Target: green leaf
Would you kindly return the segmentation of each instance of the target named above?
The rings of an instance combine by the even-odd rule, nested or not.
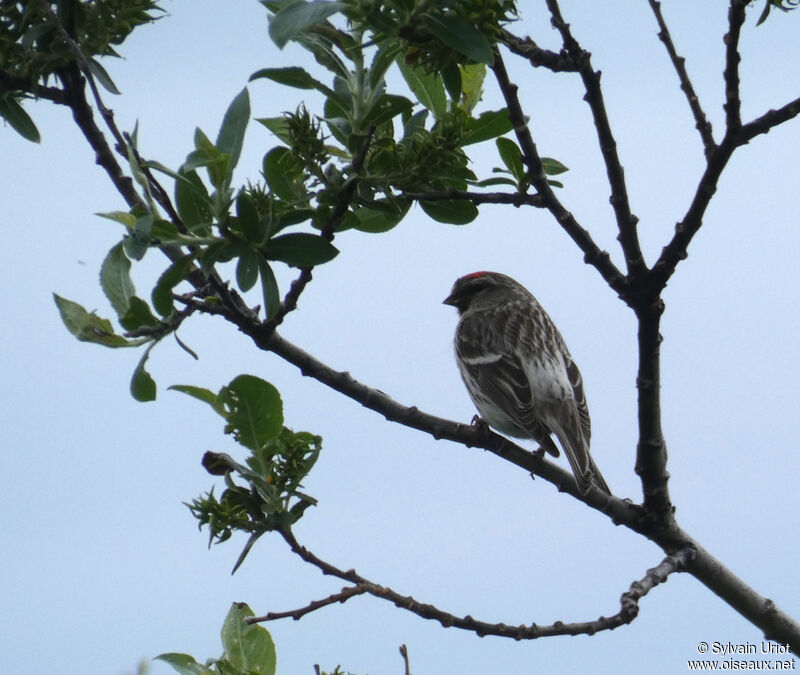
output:
[[[478,209],[472,202],[465,200],[442,200],[440,201],[419,201],[420,205],[424,212],[436,221],[451,224],[459,225],[466,224],[474,220],[478,215]]]
[[[115,334],[111,322],[98,316],[94,312],[90,313],[80,305],[57,295],[53,294],[57,306],[62,320],[67,328],[78,340],[96,343],[113,348],[136,346],[141,342],[130,341],[122,336]]]
[[[493,111],[486,111],[476,118],[470,118],[467,123],[465,133],[461,141],[462,146],[480,142],[503,135],[511,130],[513,126],[507,109]]]
[[[258,118],[255,120],[264,126],[273,133],[276,137],[287,145],[291,145],[291,138],[287,121],[285,117],[281,116],[282,117]]]
[[[546,174],[551,175],[557,175],[565,172],[569,170],[564,164],[557,160],[549,157],[542,157],[543,168]]]
[[[130,298],[130,304],[126,313],[120,317],[120,323],[122,327],[129,331],[135,330],[144,327],[152,327],[157,326],[159,322],[152,313],[150,308],[145,301],[138,297],[134,296]]]
[[[259,224],[259,218],[254,201],[247,192],[241,191],[236,200],[237,223],[239,231],[243,234],[246,240],[250,242],[260,243],[259,233],[263,238],[263,230]]]
[[[210,675],[214,672],[198,662],[190,655],[178,653],[165,653],[154,657],[154,660],[160,660],[170,665],[181,675]]]
[[[224,407],[217,394],[205,388],[189,385],[172,385],[167,389],[181,392],[208,404],[220,415],[226,417],[226,412]]]
[[[403,207],[399,208],[387,201],[377,200],[367,207],[361,207],[354,210],[354,213],[358,221],[354,228],[360,231],[372,233],[380,233],[388,231],[394,227],[400,222],[407,212],[408,208],[407,204]]]
[[[146,215],[138,218],[130,234],[122,242],[123,248],[128,257],[135,260],[142,259],[149,245],[154,224],[154,218],[150,215]]]
[[[423,15],[423,23],[429,32],[448,46],[476,62],[492,66],[494,58],[491,46],[485,36],[473,25],[458,15],[437,13]]]
[[[130,385],[130,390],[134,399],[141,402],[155,401],[157,388],[154,380],[145,367],[146,362],[155,343],[151,343],[149,347],[146,349],[133,374]]]
[[[269,35],[278,47],[282,48],[293,38],[310,26],[323,21],[328,17],[346,8],[344,3],[319,1],[315,2],[304,2],[300,1],[285,7],[269,19]]]
[[[190,254],[177,259],[162,273],[152,291],[151,298],[153,305],[156,310],[162,317],[166,317],[172,314],[174,310],[174,305],[172,295],[174,287],[187,277],[191,270],[194,259],[194,255]]]
[[[265,156],[263,160],[263,175],[271,190],[279,197],[287,201],[293,201],[300,196],[302,189],[302,169],[297,160],[288,148],[280,146],[272,149]]]
[[[265,442],[279,435],[283,427],[283,417],[282,404],[279,392],[273,385],[257,377],[249,375],[240,375],[220,391],[220,399],[225,406],[227,412],[226,416],[229,426],[235,434],[237,442],[253,450],[259,449]]]
[[[123,249],[123,242],[120,242],[111,249],[102,263],[100,273],[100,280],[102,289],[118,316],[123,317],[129,310],[131,298],[135,296],[135,289],[129,274],[131,264]]]
[[[520,149],[514,141],[504,137],[496,139],[496,144],[502,160],[512,175],[516,178],[518,182],[522,182],[527,179],[527,172],[523,163]]]
[[[240,157],[244,138],[250,115],[250,103],[248,89],[244,88],[232,101],[226,112],[217,138],[216,147],[220,152],[230,155],[229,171],[231,171],[237,164]]]
[[[129,212],[113,211],[115,212],[96,213],[95,215],[120,223],[130,230],[135,226],[137,220],[137,216]]]
[[[324,85],[310,75],[307,71],[300,67],[294,66],[293,67],[275,68],[266,68],[258,70],[250,76],[249,81],[264,78],[289,86],[301,89],[313,89]]]
[[[187,156],[182,169],[187,172],[204,165],[207,169],[212,185],[220,191],[226,187],[231,175],[231,156],[227,153],[223,153],[212,143],[201,129],[196,128],[194,137],[196,150]]]
[[[442,79],[446,90],[452,101],[456,104],[460,103],[462,91],[462,82],[461,71],[457,64],[451,62],[444,67],[441,72]]]
[[[195,170],[186,171],[182,167],[180,174],[184,180],[177,179],[175,185],[175,196],[178,212],[184,224],[189,231],[199,236],[207,236],[211,234],[211,224],[213,220],[213,205],[204,183]]]
[[[258,259],[259,269],[264,303],[265,313],[267,319],[274,317],[278,310],[280,303],[280,298],[278,284],[270,265],[261,254]]]
[[[483,179],[485,180],[474,181],[472,184],[479,187],[489,187],[499,185],[506,185],[511,186],[516,188],[518,186],[516,181],[510,178],[502,177],[492,177],[494,178]]]
[[[89,59],[88,61],[89,69],[96,80],[109,92],[116,95],[120,95],[121,93],[118,89],[108,73],[100,63],[94,59]]]
[[[413,108],[414,103],[405,97],[388,94],[384,94],[377,99],[373,106],[365,116],[362,124],[379,126],[399,114],[409,111]]]
[[[293,233],[275,237],[268,242],[264,252],[268,260],[280,260],[291,266],[306,268],[327,262],[333,259],[340,252],[330,242],[321,236],[307,233]]]
[[[258,261],[261,256],[259,252],[250,248],[246,248],[241,251],[237,265],[236,274],[237,284],[242,292],[246,292],[252,288],[258,279],[259,267]]]
[[[20,104],[19,102],[9,96],[4,97],[0,97],[0,117],[4,118],[17,133],[27,140],[34,142],[39,143],[41,139],[39,132],[33,121]]]
[[[424,69],[414,67],[406,63],[403,58],[398,58],[397,63],[406,82],[411,90],[425,107],[433,112],[436,118],[440,119],[446,114],[447,102],[445,91],[441,79],[432,73],[427,73]]]
[[[266,629],[259,625],[246,623],[245,619],[255,615],[246,603],[233,603],[221,631],[222,641],[224,649],[224,656],[238,672],[256,675],[275,675],[277,660],[275,646],[270,634]]]
[[[460,69],[462,80],[462,91],[463,97],[461,107],[470,113],[481,99],[483,94],[483,84],[486,73],[486,65],[481,63],[476,64],[461,65]]]

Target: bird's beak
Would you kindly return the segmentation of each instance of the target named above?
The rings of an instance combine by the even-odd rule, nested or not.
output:
[[[456,300],[453,294],[451,294],[446,298],[444,299],[442,304],[444,304],[452,306],[456,306],[457,304]]]

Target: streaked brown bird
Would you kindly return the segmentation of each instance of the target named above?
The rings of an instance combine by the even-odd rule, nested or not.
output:
[[[456,307],[460,316],[455,335],[456,360],[464,383],[483,420],[496,430],[514,437],[534,439],[547,452],[557,457],[560,453],[550,435],[555,435],[567,456],[581,493],[587,495],[592,485],[609,494],[609,489],[589,452],[591,425],[581,374],[556,326],[534,296],[514,279],[500,273],[481,271],[458,278],[444,303]]]

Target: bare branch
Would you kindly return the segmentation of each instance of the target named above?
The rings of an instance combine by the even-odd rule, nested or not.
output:
[[[501,30],[500,41],[513,53],[526,59],[535,67],[544,67],[554,72],[578,72],[578,64],[563,50],[557,53],[540,47],[529,37],[520,38],[505,30]]]
[[[287,618],[298,620],[307,614],[332,604],[339,603],[343,603],[355,596],[364,594],[368,592],[366,587],[356,585],[343,588],[340,592],[331,595],[323,599],[311,602],[304,607],[298,609],[281,612],[271,612],[259,617],[249,617],[244,621],[249,624],[272,621]]]
[[[600,84],[601,72],[593,70],[590,52],[585,51],[571,33],[569,25],[563,19],[557,0],[547,0],[553,26],[559,31],[566,51],[579,66],[578,71],[583,82],[586,93],[585,99],[591,110],[598,138],[598,142],[605,166],[611,191],[610,202],[614,211],[619,231],[618,239],[624,253],[629,276],[635,278],[646,272],[646,266],[640,246],[637,231],[638,217],[632,214],[622,165],[617,150],[616,142],[611,129]]]
[[[686,97],[695,120],[696,126],[703,143],[706,157],[710,156],[711,152],[717,147],[713,136],[712,127],[700,103],[685,66],[685,58],[678,55],[669,30],[661,12],[661,3],[657,0],[648,0],[659,26],[658,36],[664,45],[679,77],[680,86]]]
[[[741,111],[739,65],[741,58],[739,51],[739,41],[741,29],[745,19],[745,7],[747,3],[745,0],[730,0],[730,6],[728,19],[729,25],[728,32],[724,38],[726,49],[726,63],[724,71],[726,124],[726,135],[734,135],[738,133],[741,126]]]
[[[405,198],[423,201],[462,200],[470,201],[475,204],[511,204],[518,207],[524,205],[544,208],[543,198],[538,194],[491,192],[486,193],[465,191],[452,188],[447,190],[424,192],[406,192],[402,193]]]
[[[639,436],[637,447],[635,470],[641,479],[645,510],[663,526],[674,523],[674,515],[668,489],[667,450],[661,424],[660,385],[660,352],[661,336],[659,330],[660,318],[665,306],[659,297],[647,302],[642,301],[635,307],[639,325],[638,334],[637,411]]]
[[[742,144],[749,142],[751,139],[759,135],[768,133],[772,128],[785,122],[797,116],[800,112],[800,96],[780,108],[776,109],[771,109],[766,113],[760,117],[755,119],[748,123],[744,124],[739,135],[739,139]]]
[[[716,190],[721,174],[737,146],[737,141],[726,134],[722,142],[711,155],[691,203],[682,221],[676,224],[673,238],[663,249],[659,258],[652,268],[650,277],[652,293],[659,294],[674,272],[679,262],[687,257],[689,244],[694,236],[700,229],[705,212]]]
[[[582,227],[571,213],[563,206],[554,193],[548,182],[539,153],[526,122],[517,94],[518,86],[511,83],[500,53],[496,52],[492,68],[506,102],[510,118],[513,124],[532,183],[542,200],[544,207],[548,209],[562,227],[584,253],[584,261],[597,269],[608,284],[623,298],[628,298],[628,280],[613,263],[608,253],[598,247],[587,230]]]
[[[639,600],[674,573],[683,571],[696,554],[693,547],[684,548],[667,557],[657,566],[649,570],[641,580],[633,582],[630,587],[620,598],[621,610],[612,616],[590,621],[569,623],[558,621],[551,625],[539,625],[535,624],[512,626],[502,623],[491,623],[475,619],[469,615],[460,617],[427,603],[422,603],[409,596],[402,595],[388,587],[377,584],[361,576],[353,569],[345,571],[320,558],[299,543],[290,529],[283,529],[280,533],[296,555],[306,562],[318,568],[326,575],[330,575],[354,583],[353,587],[345,589],[322,600],[313,602],[305,607],[287,612],[273,613],[248,619],[248,624],[290,617],[296,620],[320,608],[366,593],[388,601],[423,618],[437,621],[444,627],[454,627],[473,632],[480,636],[492,635],[512,638],[516,640],[529,640],[560,635],[594,634],[601,631],[613,629],[633,621],[639,614]]]

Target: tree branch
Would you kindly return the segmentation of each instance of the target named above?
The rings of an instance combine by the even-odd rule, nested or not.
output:
[[[0,91],[27,93],[37,98],[45,99],[58,104],[66,104],[64,91],[59,88],[40,85],[29,78],[18,77],[0,68]]]
[[[554,72],[578,72],[578,65],[566,51],[555,52],[541,48],[529,37],[521,38],[504,29],[500,32],[500,41],[513,53],[526,59],[535,67],[544,67]]]
[[[355,584],[321,600],[315,601],[302,608],[286,612],[272,613],[247,619],[248,624],[290,617],[296,620],[318,609],[366,593],[388,601],[423,618],[437,621],[444,627],[454,627],[473,632],[480,636],[492,635],[520,640],[529,640],[560,635],[594,634],[601,631],[614,629],[622,625],[630,623],[638,616],[640,599],[675,572],[683,571],[695,555],[694,548],[688,547],[668,556],[657,566],[649,570],[641,580],[634,581],[620,599],[621,610],[610,617],[601,617],[597,620],[569,623],[558,621],[551,625],[529,625],[510,626],[503,623],[491,623],[475,619],[469,615],[461,617],[442,610],[431,604],[419,602],[412,597],[402,595],[388,587],[377,584],[361,576],[353,569],[345,571],[320,558],[299,543],[289,528],[279,531],[293,552],[306,562],[320,569],[323,573]]]
[[[755,137],[759,135],[768,133],[772,128],[792,119],[800,114],[800,96],[792,101],[777,109],[771,109],[763,115],[742,126],[739,136],[739,140],[741,144],[746,144]]]
[[[716,143],[713,136],[712,127],[701,105],[685,67],[685,58],[678,55],[669,30],[661,12],[661,3],[657,0],[648,0],[657,21],[659,28],[658,36],[664,45],[680,80],[680,87],[686,96],[689,105],[695,120],[695,126],[699,133],[704,147],[705,155],[707,159],[716,147]]]
[[[569,25],[563,19],[557,0],[547,0],[547,5],[551,13],[551,22],[561,35],[565,50],[578,65],[578,71],[583,82],[586,93],[585,99],[591,110],[598,138],[598,142],[605,166],[611,191],[610,202],[614,211],[619,231],[618,240],[625,256],[629,278],[634,279],[642,275],[647,269],[640,246],[637,231],[638,218],[632,213],[622,165],[617,150],[617,146],[609,121],[600,84],[601,72],[593,70],[590,52],[585,51],[571,33]]]
[[[500,54],[496,52],[492,68],[506,103],[523,156],[528,169],[532,185],[536,188],[545,208],[549,210],[556,220],[584,253],[584,261],[597,269],[608,284],[623,298],[628,298],[628,281],[611,260],[609,254],[598,247],[587,230],[582,227],[573,216],[560,202],[549,185],[540,156],[529,129],[517,95],[518,87],[511,82]]]

